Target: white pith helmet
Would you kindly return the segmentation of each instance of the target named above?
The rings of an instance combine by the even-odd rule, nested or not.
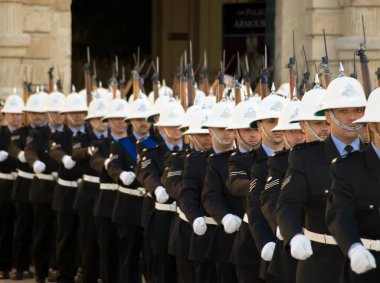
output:
[[[248,100],[243,101],[236,105],[229,123],[228,129],[243,129],[250,128],[250,123],[256,116],[257,111],[257,107],[256,103],[252,100],[248,99]]]
[[[101,98],[96,98],[98,99],[93,99],[90,103],[88,109],[88,113],[85,119],[102,118],[107,114],[107,102],[106,100]]]
[[[153,125],[157,126],[168,127],[172,126],[176,126],[180,127],[184,122],[185,116],[185,112],[182,106],[179,102],[172,98],[171,98],[169,102],[165,105],[164,106],[160,114],[158,122]]]
[[[184,129],[189,127],[191,122],[191,117],[193,113],[194,112],[202,108],[202,106],[200,105],[194,105],[190,107],[186,110],[184,122],[180,127],[180,129]]]
[[[147,99],[148,101],[148,99],[147,95],[140,90],[138,96],[138,98],[143,99]],[[128,103],[131,104],[134,100],[134,96],[132,93],[128,99]]]
[[[55,89],[54,91],[49,94],[46,105],[46,111],[49,112],[58,112],[64,107],[65,101],[65,95],[61,92],[60,92]]]
[[[227,128],[229,125],[229,121],[232,116],[232,114],[234,110],[234,102],[227,100],[223,100],[213,105],[215,106],[211,109],[209,117],[207,121],[203,126],[205,128]]]
[[[380,122],[380,108],[379,110],[380,102],[380,88],[378,87],[370,93],[367,104],[364,114],[364,116],[353,122],[355,123],[359,123],[376,122]]]
[[[189,127],[184,133],[184,135],[201,134],[208,134],[209,130],[205,128],[203,128],[203,125],[207,122],[208,118],[208,114],[209,110],[204,108],[199,108],[192,112],[190,117],[189,118]]]
[[[46,104],[48,97],[48,93],[46,97],[45,94],[41,93],[37,93],[29,96],[26,104],[24,110],[24,112],[30,112],[41,113],[45,113],[46,111]]]
[[[251,121],[250,126],[252,128],[257,128],[257,122],[262,120],[269,119],[278,119],[282,110],[283,110],[286,100],[284,97],[278,95],[275,91],[275,88],[273,83],[272,85],[272,90],[271,94],[265,97],[261,102],[257,110],[257,114],[255,118]]]
[[[161,115],[160,114],[164,106],[170,101],[170,97],[168,96],[162,96],[158,98],[157,99],[154,104],[153,108],[151,112],[147,118],[148,122],[153,123],[154,123],[153,118],[153,116],[157,115]]]
[[[75,92],[72,92],[72,93],[67,96],[66,95],[64,106],[59,112],[61,113],[78,112],[87,112],[88,110],[86,99],[81,95]]]
[[[129,119],[138,119],[142,118],[145,119],[149,116],[151,112],[153,107],[152,106],[148,99],[139,98],[131,103],[130,106],[130,115],[126,118]]]
[[[294,99],[286,103],[279,117],[279,119],[277,125],[272,129],[272,133],[274,131],[298,130],[302,129],[301,128],[299,123],[290,123],[290,120],[298,115],[300,110],[301,103],[298,99]]]
[[[290,96],[290,84],[288,83],[283,83],[283,85],[282,83],[278,89],[277,89],[276,93],[279,95],[284,97],[285,98],[291,97]]]
[[[25,107],[24,103],[21,97],[15,94],[12,94],[6,98],[4,106],[1,111],[3,113],[22,114]]]
[[[106,114],[102,119],[104,121],[111,118],[120,118],[127,119],[128,116],[130,111],[129,106],[126,100],[119,98],[115,98],[117,99],[113,99],[110,103],[109,101]]]

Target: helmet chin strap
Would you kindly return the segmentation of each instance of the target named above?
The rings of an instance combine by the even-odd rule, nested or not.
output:
[[[323,141],[323,139],[316,133],[315,132],[311,127],[309,123],[309,121],[305,121],[305,124],[310,131],[312,135],[315,139],[319,141]]]
[[[214,137],[217,142],[222,146],[232,146],[233,142],[229,143],[224,143],[214,130],[215,129],[210,128],[210,131],[211,133]]]
[[[354,132],[358,130],[364,126],[361,124],[359,124],[355,126],[349,126],[343,123],[337,119],[335,115],[334,115],[332,110],[328,110],[328,112],[330,115],[333,121],[336,125],[349,132]]]
[[[283,139],[286,147],[289,149],[293,148],[293,145],[291,144],[286,136],[286,131],[284,131],[283,135]]]
[[[280,142],[273,141],[275,140],[271,137],[270,136],[267,132],[263,125],[261,123],[261,127],[262,131],[268,140],[270,140],[272,143],[277,145],[282,143],[282,141]]]
[[[261,143],[261,138],[260,141],[255,145],[251,145],[246,142],[242,137],[240,133],[240,131],[238,128],[237,132],[241,143],[243,143],[250,151],[253,147],[254,148],[258,146],[256,145]]]
[[[190,140],[193,142],[194,146],[194,147],[197,151],[201,151],[205,149],[203,148],[205,147],[201,146],[200,142],[199,142],[197,137],[194,135],[195,136],[189,135]]]

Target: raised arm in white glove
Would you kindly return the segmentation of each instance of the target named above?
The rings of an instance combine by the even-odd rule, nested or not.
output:
[[[165,188],[161,186],[158,186],[155,190],[154,192],[157,200],[157,202],[161,203],[165,203],[169,198],[169,195],[167,193]]]
[[[41,162],[40,160],[36,160],[33,164],[33,168],[34,172],[38,174],[43,172],[44,170],[45,172],[46,167],[45,163]]]
[[[310,257],[313,253],[311,245],[311,241],[305,236],[302,234],[297,234],[291,239],[290,243],[291,251],[291,255],[296,259],[300,260],[304,260]]]
[[[222,220],[222,224],[224,228],[224,231],[229,234],[236,232],[240,227],[242,221],[241,218],[235,215],[231,214],[226,214],[223,218]]]
[[[25,163],[26,163],[26,160],[24,151],[20,151],[17,157],[20,162]]]
[[[128,185],[132,184],[136,177],[135,173],[130,171],[123,171],[120,175],[119,177],[121,181],[122,181],[124,185],[128,186]]]
[[[268,242],[263,248],[261,251],[261,258],[266,261],[271,261],[272,259],[275,247],[275,242]]]
[[[8,157],[9,155],[6,151],[2,150],[0,152],[0,162],[1,162],[5,161]]]
[[[358,244],[353,244],[349,250],[348,255],[350,259],[350,262],[351,268],[355,273],[360,274],[367,272],[368,270],[376,268],[376,261],[373,255],[361,244],[357,243]]]
[[[65,155],[64,157],[63,155],[62,162],[63,164],[66,169],[71,169],[75,166],[76,162],[70,157],[72,156]]]
[[[199,217],[195,219],[193,223],[193,229],[194,233],[200,236],[204,235],[207,230],[207,226],[204,217]]]

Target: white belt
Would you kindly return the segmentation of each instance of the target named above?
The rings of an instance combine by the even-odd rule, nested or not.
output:
[[[0,179],[11,180],[15,180],[17,176],[17,173],[15,172],[11,172],[13,173],[0,173]]]
[[[118,184],[112,183],[101,183],[100,185],[100,189],[103,190],[111,190],[113,191],[118,189]]]
[[[37,178],[39,179],[51,181],[55,181],[57,178],[57,172],[53,172],[50,174],[44,174],[40,173],[36,174]]]
[[[121,192],[126,194],[140,197],[144,197],[146,194],[145,188],[140,187],[136,189],[124,188],[126,187],[119,186],[118,189]]]
[[[88,182],[95,183],[100,183],[100,178],[96,176],[93,176],[84,174],[83,176],[83,180]]]
[[[305,236],[306,236],[311,240],[315,242],[316,242],[333,245],[337,245],[337,243],[334,237],[330,235],[317,233],[313,232],[310,231],[305,228],[303,230]]]
[[[243,221],[248,224],[249,223],[248,219],[248,215],[246,214],[244,214]]]
[[[207,217],[206,215],[205,220],[206,224],[213,225],[218,225],[217,222],[211,217]]]
[[[77,188],[78,186],[78,182],[76,181],[72,181],[64,180],[60,178],[58,178],[57,182],[58,184],[66,187],[70,187]]]
[[[361,241],[362,241],[364,247],[370,250],[379,252],[380,250],[380,240],[364,239],[362,237]]]
[[[156,202],[155,203],[155,207],[157,210],[164,211],[168,211],[175,212],[177,211],[177,207],[176,202],[174,202],[170,204],[163,204]]]
[[[33,179],[35,176],[35,174],[27,172],[20,170],[18,170],[18,176],[28,179]]]
[[[181,210],[178,206],[177,208],[177,212],[179,217],[183,220],[187,222],[189,222],[189,221],[186,216]]]

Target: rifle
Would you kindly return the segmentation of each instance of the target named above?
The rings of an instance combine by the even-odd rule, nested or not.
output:
[[[243,75],[244,83],[247,96],[248,98],[251,94],[251,87],[250,78],[249,69],[248,58],[246,54],[245,57],[245,64],[242,65]]]
[[[209,81],[208,76],[207,59],[207,55],[206,51],[204,51],[203,66],[203,67],[200,73],[199,80],[199,85],[201,90],[208,96],[209,94]]]
[[[140,79],[139,75],[140,59],[140,47],[138,47],[137,50],[137,58],[135,54],[133,54],[134,61],[135,63],[135,67],[132,73],[133,79],[132,77],[133,82],[132,84],[134,100],[137,100],[139,95],[140,89]]]
[[[143,93],[146,93],[144,86],[145,79],[148,77],[152,69],[152,62],[148,67],[144,75],[140,76],[139,85],[140,88]]]
[[[48,91],[49,93],[53,92],[54,88],[54,77],[53,73],[54,69],[54,66],[53,66],[49,68],[48,73],[48,82],[49,80],[48,87]]]
[[[308,62],[304,46],[301,47],[303,47],[303,51],[305,60],[306,68],[307,71],[303,74],[303,84],[306,92],[312,89],[312,85],[310,79],[310,73],[309,69]]]
[[[186,112],[188,104],[187,98],[188,100],[187,93],[187,81],[185,76],[184,67],[184,60],[187,60],[182,56],[181,55],[181,59],[180,70],[181,70],[179,86],[179,96],[181,104]],[[186,54],[187,53],[183,54],[186,55]]]
[[[92,82],[91,80],[92,84],[92,91],[96,91],[98,86],[97,85],[97,75],[96,62],[97,61],[93,60],[93,69]]]
[[[297,85],[297,68],[296,63],[295,48],[294,29],[293,32],[293,55],[294,56],[290,57],[289,62],[286,66],[286,68],[289,68],[289,75],[290,93],[290,100],[292,100],[294,96],[294,89]]]
[[[235,101],[235,105],[239,104],[241,101],[241,96],[240,85],[239,81],[241,76],[240,61],[240,56],[238,51],[237,53],[237,66],[236,71],[234,77],[234,81]]]
[[[56,83],[57,89],[58,91],[63,92],[63,86],[62,82],[60,69],[58,65],[57,66],[58,79]]]
[[[356,62],[355,55],[356,55],[354,51],[353,64],[353,68],[354,66],[353,72],[354,73],[350,74],[350,78],[351,77],[355,79],[359,78],[358,77],[357,73]]]
[[[223,97],[224,87],[224,83],[225,65],[225,50],[223,50],[223,58],[221,62],[220,61],[220,66],[221,68],[218,75],[218,89],[216,99],[217,97],[217,102],[219,102],[221,101]]]
[[[187,77],[187,89],[188,103],[188,107],[190,107],[194,104],[195,96],[195,89],[194,85],[195,81],[194,75],[193,64],[192,47],[192,43],[190,40],[189,45],[189,63],[187,66],[187,73],[186,71]]]
[[[260,82],[259,87],[261,98],[264,99],[268,94],[268,75],[267,56],[267,48],[265,44],[265,51],[263,59],[263,68],[261,69],[260,76]]]
[[[152,63],[154,71],[154,73],[152,77],[153,85],[154,101],[156,101],[158,99],[159,95],[160,82],[159,73],[159,59],[157,56],[156,61],[156,66],[153,61]]]
[[[29,97],[32,92],[32,83],[28,81],[27,71],[25,68],[25,81],[23,83],[23,96],[24,104],[26,104]],[[27,125],[28,121],[28,117],[25,113],[24,115],[24,125]],[[16,89],[15,88],[14,91],[14,95],[16,91]]]
[[[84,71],[85,87],[86,91],[87,103],[89,106],[89,102],[90,104],[92,98],[91,89],[91,83],[90,64],[91,64],[90,57],[90,49],[91,48],[87,47],[87,61],[85,65],[84,66]]]
[[[377,76],[377,86],[380,87],[380,67],[378,67],[376,72],[375,73]]]
[[[331,76],[332,74],[329,69],[328,64],[329,62],[327,48],[325,32],[325,29],[323,29],[323,33],[325,50],[325,56],[320,59],[322,59],[322,63],[320,63],[320,67],[323,71],[323,75],[325,80],[325,88],[327,88],[331,80]]]
[[[115,56],[115,61],[113,71],[114,69],[112,80],[111,86],[112,86],[113,99],[117,98],[116,97],[118,86],[118,75],[119,71],[118,66],[118,56]]]
[[[360,59],[362,76],[363,86],[364,91],[367,98],[372,90],[371,82],[370,77],[368,63],[369,61],[365,53],[366,47],[366,37],[365,32],[364,17],[362,14],[362,19],[363,35],[364,39],[363,43],[360,43],[360,49],[356,51],[356,55],[359,56]]]
[[[126,83],[125,72],[125,68],[126,67],[122,66],[122,76],[120,82],[120,94],[122,99],[126,99]]]

